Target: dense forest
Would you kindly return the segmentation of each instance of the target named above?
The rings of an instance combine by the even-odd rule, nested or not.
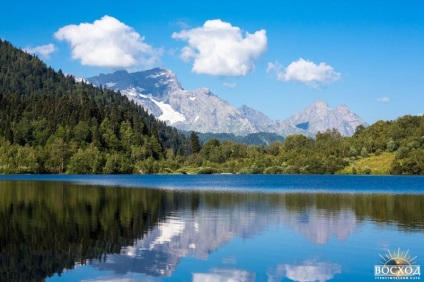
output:
[[[319,133],[313,138],[297,135],[288,136],[283,142],[273,142],[266,146],[262,145],[256,146],[213,138],[203,143],[195,132],[187,137],[154,117],[119,93],[100,87],[94,87],[83,82],[76,82],[74,78],[46,66],[41,60],[14,47],[10,43],[0,40],[0,173],[68,173],[75,174],[102,173],[185,173],[318,174],[424,174],[424,116],[405,116],[393,121],[380,121],[366,128],[360,125],[352,137],[343,137],[335,130]]]
[[[129,173],[144,170],[145,160],[151,162],[179,154],[183,156],[190,154],[187,138],[151,115],[119,93],[102,88],[94,87],[83,82],[77,83],[73,77],[64,75],[60,70],[56,72],[37,58],[13,47],[10,43],[0,40],[0,173]]]

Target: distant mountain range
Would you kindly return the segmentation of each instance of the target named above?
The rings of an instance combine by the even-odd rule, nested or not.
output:
[[[202,133],[227,133],[241,136],[245,136],[249,134],[262,132],[273,133],[283,136],[294,134],[302,134],[308,136],[314,136],[317,132],[335,128],[344,136],[352,136],[357,126],[366,124],[361,118],[350,110],[347,106],[343,105],[333,109],[324,101],[317,101],[299,113],[285,120],[279,121],[273,120],[261,112],[247,106],[237,108],[215,95],[208,88],[202,88],[195,90],[184,90],[173,71],[163,68],[154,68],[154,69],[132,73],[122,70],[89,78],[86,80],[96,86],[102,86],[119,91],[137,104],[142,106],[157,118],[181,130],[188,131],[194,131]]]

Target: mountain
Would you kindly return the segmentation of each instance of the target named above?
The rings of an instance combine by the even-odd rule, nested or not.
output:
[[[255,128],[258,132],[276,132],[278,131],[278,127],[276,122],[261,112],[249,107],[245,105],[242,106],[242,107],[238,109],[246,119],[250,120],[249,121]]]
[[[366,124],[360,117],[348,109],[345,105],[332,109],[323,101],[317,101],[301,112],[283,121],[276,121],[271,119],[263,113],[245,105],[237,109],[214,94],[208,88],[202,88],[195,90],[184,90],[173,71],[163,68],[154,68],[154,69],[132,73],[123,70],[108,74],[104,74],[86,79],[91,83],[97,86],[102,85],[107,88],[119,91],[135,103],[144,107],[147,111],[168,124],[185,131],[194,131],[202,133],[226,133],[244,136],[249,134],[262,132],[273,133],[283,136],[294,134],[301,134],[314,137],[317,132],[335,128],[339,130],[342,135],[349,136],[353,135],[357,126]]]
[[[329,129],[336,128],[343,136],[350,136],[354,134],[357,126],[362,125],[367,125],[359,116],[354,113],[345,105],[338,106],[333,110],[325,101],[319,100],[310,105],[302,111],[283,121],[280,124],[282,131],[296,128],[300,130],[299,133],[305,134],[302,132],[305,131],[314,135],[319,132],[323,132]]]
[[[220,133],[233,133],[239,135],[258,132],[245,116],[227,102],[215,95],[206,88],[202,88],[192,91],[188,91],[183,89],[172,71],[164,68],[155,68],[155,69],[133,73],[129,73],[125,71],[119,71],[106,75],[102,74],[96,77],[86,79],[94,85],[102,85],[108,88],[121,91],[121,93],[138,104],[144,107],[151,113],[159,119],[179,129],[189,131]]]

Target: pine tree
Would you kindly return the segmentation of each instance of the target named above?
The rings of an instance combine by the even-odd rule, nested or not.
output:
[[[198,135],[194,132],[192,131],[190,135],[190,141],[191,151],[192,153],[196,153],[200,152],[201,148],[201,146]]]

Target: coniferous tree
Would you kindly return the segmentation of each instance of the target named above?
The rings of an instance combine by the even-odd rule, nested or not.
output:
[[[200,152],[201,148],[201,146],[198,135],[194,132],[191,132],[190,137],[191,152],[194,153],[196,153]]]

